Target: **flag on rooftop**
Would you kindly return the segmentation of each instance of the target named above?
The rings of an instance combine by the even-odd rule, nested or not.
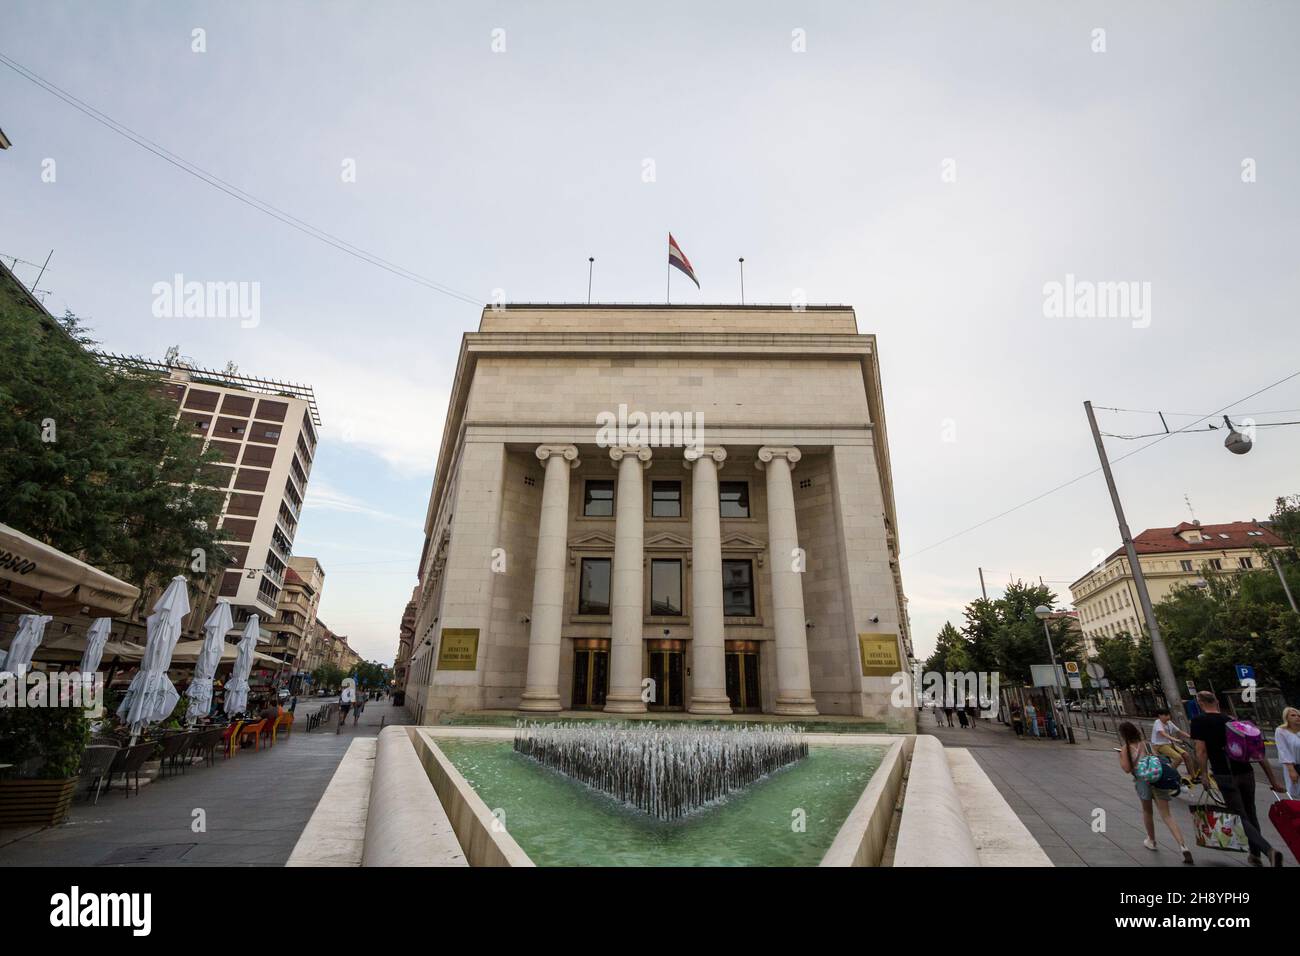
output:
[[[669,264],[682,272],[695,283],[699,290],[700,285],[695,275],[691,264],[670,233],[668,249]]]

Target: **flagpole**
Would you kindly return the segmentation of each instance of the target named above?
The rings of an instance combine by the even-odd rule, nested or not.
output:
[[[740,304],[744,306],[744,276],[743,269],[744,257],[739,257],[740,285]]]
[[[589,257],[589,274],[588,293],[587,304],[591,304],[592,278],[592,274],[594,267],[594,257]]]
[[[667,274],[666,304],[670,304],[671,280],[671,260],[669,260]]]

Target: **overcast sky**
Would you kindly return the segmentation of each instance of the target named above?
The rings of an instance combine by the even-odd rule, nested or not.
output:
[[[1068,603],[1067,584],[1120,542],[1102,479],[1097,473],[966,534],[955,535],[1097,467],[1081,403],[1167,412],[1177,428],[1300,370],[1300,111],[1299,7],[1292,3],[656,3],[22,3],[0,0],[0,53],[172,152],[295,217],[475,300],[583,301],[588,254],[596,256],[595,300],[662,301],[668,229],[693,261],[704,290],[674,282],[676,302],[737,302],[737,256],[745,256],[747,301],[848,303],[879,345],[907,592],[919,654],[977,593],[980,565],[994,594],[1013,576],[1047,579]],[[0,254],[38,263],[55,250],[41,285],[48,309],[86,316],[106,349],[160,358],[171,343],[199,364],[312,384],[325,424],[295,553],[319,556],[327,573],[321,616],[368,658],[391,661],[419,557],[423,523],[460,335],[476,327],[480,309],[335,250],[193,178],[0,65],[0,125],[15,145],[0,155]],[[1249,456],[1228,455],[1219,432],[1175,436],[1116,466],[1134,531],[1196,516],[1206,522],[1266,517],[1277,495],[1300,492],[1300,428],[1261,428]],[[155,318],[152,285],[180,274],[189,280],[259,282],[260,320]],[[1075,281],[1149,283],[1149,296],[1123,316],[1048,316],[1044,286]],[[1300,421],[1300,376],[1232,409],[1260,421]],[[1161,430],[1156,415],[1102,412],[1103,430],[1129,435]],[[1116,457],[1144,443],[1110,440]]]

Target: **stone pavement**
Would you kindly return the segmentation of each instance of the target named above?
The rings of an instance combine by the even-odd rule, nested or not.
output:
[[[1155,820],[1158,851],[1146,850],[1140,807],[1131,778],[1119,769],[1115,737],[1094,732],[1091,741],[1076,727],[1077,744],[1017,738],[1008,726],[982,720],[972,729],[937,727],[930,712],[920,717],[918,732],[936,735],[946,745],[968,749],[1056,866],[1183,866],[1180,852],[1157,812]],[[1186,789],[1173,803],[1172,814],[1192,851],[1196,866],[1247,866],[1246,854],[1197,848],[1189,808],[1193,798]],[[1263,835],[1284,854],[1288,866],[1297,862],[1266,817],[1273,800],[1264,775],[1257,773],[1257,806]],[[1093,809],[1102,808],[1106,814],[1106,832],[1092,832]]]
[[[195,765],[184,774],[155,780],[127,799],[118,785],[93,805],[78,797],[68,822],[53,828],[0,831],[0,866],[176,865],[283,866],[349,745],[357,737],[376,737],[383,721],[388,725],[409,723],[404,710],[385,703],[370,702],[356,728],[350,717],[343,732],[336,735],[333,725],[305,733],[306,719],[323,701],[302,698],[297,706],[295,728],[290,737],[261,752],[246,750],[211,767]],[[195,809],[206,811],[206,833],[191,830]]]

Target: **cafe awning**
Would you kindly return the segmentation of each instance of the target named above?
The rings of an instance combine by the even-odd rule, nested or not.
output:
[[[198,661],[203,645],[203,640],[192,640],[179,642],[173,654],[173,665],[193,665]],[[238,645],[227,643],[223,646],[220,661],[224,664],[231,663],[237,659]],[[254,652],[253,659],[258,662],[276,665],[283,663],[278,659],[260,652]]]
[[[139,589],[8,526],[0,523],[0,598],[30,612],[47,614],[78,613],[84,608],[89,616],[123,617],[128,615],[139,596]]]

